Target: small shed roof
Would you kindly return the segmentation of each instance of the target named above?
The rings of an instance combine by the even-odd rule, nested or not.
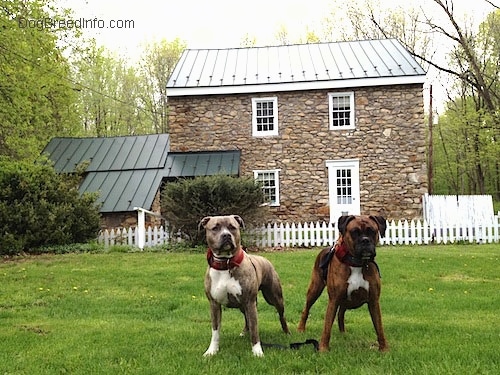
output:
[[[100,211],[108,213],[133,211],[134,207],[141,207],[150,209],[156,193],[164,178],[192,177],[222,173],[232,175],[239,175],[240,150],[184,153],[169,153],[170,143],[169,134],[154,134],[156,135],[133,136],[100,138],[53,138],[45,148],[44,151],[54,163],[56,171],[63,173],[70,173],[75,171],[76,166],[85,161],[89,162],[84,178],[79,188],[80,193],[89,192],[99,192]]]
[[[217,49],[188,49],[184,51],[167,84],[168,95],[172,96],[233,93],[296,90],[318,88],[365,86],[404,83],[423,83],[426,73],[409,52],[395,39],[374,40],[354,41],[243,48]]]
[[[169,153],[164,169],[165,173],[165,177],[168,177],[193,176],[191,177],[213,175],[223,173],[229,175],[239,175],[239,169],[240,151],[222,151],[218,152],[208,151],[209,152]]]
[[[46,152],[55,163],[55,169],[59,172],[73,172],[77,165],[85,161],[91,162],[86,170],[87,172],[132,170],[137,169],[156,169],[164,166],[167,155],[170,148],[170,139],[168,134],[156,134],[153,135],[109,137],[93,138],[53,138],[42,152]]]

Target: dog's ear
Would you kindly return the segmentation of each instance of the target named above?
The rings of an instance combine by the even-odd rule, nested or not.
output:
[[[202,226],[204,229],[206,226],[206,225],[211,218],[210,216],[209,216],[202,218],[198,226],[198,230],[201,231]]]
[[[382,216],[380,216],[370,215],[369,218],[377,223],[379,229],[380,235],[383,239],[385,237],[386,227],[387,229],[386,219]]]
[[[344,236],[348,223],[354,219],[355,219],[355,216],[353,215],[346,216],[342,215],[344,216],[340,216],[338,220],[338,226],[339,232]]]
[[[232,215],[233,218],[237,221],[240,226],[240,228],[245,229],[245,225],[243,219],[238,215]]]

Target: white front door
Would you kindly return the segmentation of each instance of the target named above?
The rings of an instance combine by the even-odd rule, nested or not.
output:
[[[360,209],[359,176],[359,159],[347,159],[345,160],[335,160],[327,161],[326,165],[328,169],[329,194],[330,210],[330,221],[336,223],[339,217],[343,215],[360,215]]]

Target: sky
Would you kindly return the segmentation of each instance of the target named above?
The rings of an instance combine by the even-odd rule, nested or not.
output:
[[[109,42],[114,40],[120,44],[138,44],[146,40],[163,39],[171,40],[177,37],[187,42],[189,48],[214,48],[239,47],[242,38],[246,33],[254,35],[264,42],[273,37],[280,25],[285,24],[294,29],[305,29],[308,24],[315,24],[326,15],[333,0],[252,0],[251,2],[238,0],[172,0],[168,1],[148,0],[63,0],[59,3],[66,4],[75,11],[75,18],[98,18],[104,20],[134,20],[134,29],[107,29],[97,30],[98,39]]]
[[[276,36],[280,28],[286,28],[291,43],[306,35],[307,30],[314,31],[320,36],[326,28],[326,17],[331,16],[333,9],[338,17],[346,3],[344,0],[176,0],[57,0],[61,7],[73,9],[72,20],[95,20],[94,23],[86,21],[88,26],[82,30],[86,37],[94,37],[99,45],[103,45],[109,50],[133,62],[138,60],[145,44],[163,39],[170,41],[178,38],[185,42],[188,48],[225,48],[240,47],[246,34],[255,40],[257,46],[276,44]],[[493,8],[485,0],[453,0],[454,12],[458,19],[470,24],[478,25]],[[420,7],[430,16],[442,16],[443,12],[439,10],[432,0],[371,0],[380,2],[380,9]],[[427,88],[433,81],[434,95],[439,103],[444,104],[446,83],[429,71]],[[445,58],[447,48],[443,45],[441,58]],[[364,3],[364,0],[348,0],[351,2]],[[490,0],[499,6],[500,0]]]
[[[254,0],[250,1],[234,0],[172,0],[166,1],[148,0],[57,0],[60,4],[74,10],[74,19],[99,20],[94,25],[103,27],[89,27],[83,30],[86,35],[95,37],[98,42],[113,50],[133,56],[147,42],[163,39],[170,41],[178,37],[187,43],[188,48],[220,48],[239,47],[246,34],[256,38],[256,45],[264,45],[275,44],[277,31],[284,26],[288,32],[291,40],[296,41],[305,35],[307,29],[321,32],[324,28],[325,18],[332,13],[332,9],[341,9],[346,0]],[[468,18],[483,19],[485,14],[485,9],[493,9],[483,0],[453,0],[458,14],[467,14]],[[432,0],[379,0],[382,7],[403,7],[413,4],[418,4],[430,9]],[[115,22],[133,21],[133,28],[110,28],[110,23]]]

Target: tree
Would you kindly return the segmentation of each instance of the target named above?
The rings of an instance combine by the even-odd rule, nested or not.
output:
[[[57,43],[59,36],[70,31],[57,29],[49,21],[63,15],[52,6],[53,1],[49,0],[24,1],[20,0],[10,0],[1,2],[0,9],[0,154],[15,159],[32,159],[38,156],[50,138],[56,135],[63,136],[73,134],[78,130],[78,120],[76,108],[76,89],[71,77],[71,70],[67,60],[64,56],[64,48]]]
[[[435,159],[433,164],[450,170],[435,173],[442,178],[455,174],[455,179],[435,182],[438,186],[454,193],[469,193],[484,194],[488,192],[500,199],[500,147],[498,143],[500,135],[500,95],[498,79],[500,72],[500,27],[498,6],[489,1],[485,1],[498,10],[489,15],[476,32],[470,25],[460,23],[454,12],[453,0],[430,0],[435,6],[402,12],[401,9],[384,14],[372,1],[365,1],[365,6],[353,6],[349,12],[356,38],[394,37],[402,41],[411,53],[432,71],[436,71],[452,78],[448,93],[449,103],[444,119],[440,119],[440,132],[441,152],[436,157],[451,157],[451,160]],[[466,158],[467,162],[457,166],[455,159],[459,154],[461,158]],[[443,49],[443,45],[449,45],[449,49]],[[452,51],[444,56],[443,51]]]
[[[79,94],[79,105],[81,116],[81,123],[86,134],[100,137],[121,135],[140,134],[151,134],[151,125],[145,109],[141,105],[140,99],[144,90],[136,68],[127,65],[124,59],[113,55],[101,46],[97,46],[95,40],[90,40],[80,54],[81,58],[75,62],[76,71],[75,78],[78,82]]]
[[[500,199],[500,146],[498,142],[500,138],[500,85],[497,80],[500,73],[500,11],[491,12],[475,34],[471,29],[460,27],[454,17],[452,3],[444,3],[439,0],[434,0],[444,11],[452,27],[450,31],[429,21],[429,25],[454,43],[454,47],[449,56],[449,62],[446,66],[432,63],[434,67],[450,75],[453,79],[446,113],[449,117],[454,111],[455,124],[444,122],[440,125],[444,127],[462,128],[462,142],[458,143],[463,155],[462,165],[467,181],[457,193],[480,194],[490,193],[494,195],[495,199]],[[458,139],[441,137],[441,141],[449,146]]]
[[[181,54],[186,47],[185,43],[177,38],[171,42],[164,39],[158,42],[154,42],[146,45],[140,65],[140,73],[145,89],[142,94],[141,99],[147,114],[149,114],[152,125],[152,131],[156,133],[168,133],[167,108],[167,97],[166,84]]]

